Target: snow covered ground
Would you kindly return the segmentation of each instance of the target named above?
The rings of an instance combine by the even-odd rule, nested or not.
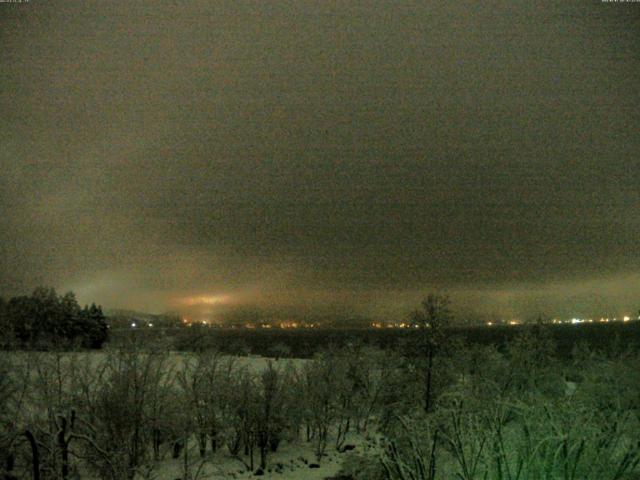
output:
[[[272,454],[266,469],[261,475],[257,465],[252,472],[239,460],[229,455],[225,447],[214,456],[209,454],[202,460],[195,449],[190,449],[190,474],[192,480],[201,479],[238,479],[259,478],[285,480],[319,480],[334,477],[339,473],[343,461],[350,453],[341,453],[334,450],[329,452],[319,465],[315,461],[312,445],[302,441],[298,444],[284,444],[277,453]],[[160,462],[152,473],[157,480],[172,480],[184,478],[184,463],[182,458],[175,460],[171,459]]]

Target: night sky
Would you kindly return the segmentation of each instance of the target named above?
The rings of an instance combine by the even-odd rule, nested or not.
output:
[[[187,311],[222,319],[239,312],[268,316],[332,315],[346,319],[356,316],[401,319],[430,291],[449,292],[458,316],[518,317],[638,314],[640,294],[640,3],[602,3],[598,1],[285,1],[31,2],[0,4],[0,296],[29,293],[38,284],[76,292],[81,302],[152,312]]]

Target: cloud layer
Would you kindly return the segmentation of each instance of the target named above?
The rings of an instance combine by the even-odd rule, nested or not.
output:
[[[637,308],[639,267],[640,190],[639,69],[640,26],[637,8],[620,4],[486,2],[481,5],[413,2],[193,2],[178,4],[84,2],[76,5],[2,4],[1,143],[0,291],[9,296],[43,283],[78,290],[81,300],[155,311],[174,309],[193,296],[225,296],[232,304],[260,310],[326,308],[345,314],[402,316],[427,290],[446,289],[464,309],[506,316]]]

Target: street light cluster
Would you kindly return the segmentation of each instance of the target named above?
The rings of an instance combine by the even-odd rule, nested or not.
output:
[[[640,320],[640,316],[633,318],[627,315],[620,318],[616,317],[602,317],[598,319],[588,318],[578,318],[576,317],[568,319],[561,319],[555,318],[545,323],[558,324],[574,324],[572,325],[587,323],[602,323],[623,322],[623,323]],[[485,322],[485,326],[504,325],[504,324],[511,325],[518,325],[523,323],[518,320],[510,320],[508,321],[499,321],[501,322],[489,321]]]

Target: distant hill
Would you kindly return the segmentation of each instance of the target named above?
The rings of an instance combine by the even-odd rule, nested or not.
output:
[[[178,314],[173,313],[153,314],[124,309],[108,309],[105,313],[108,323],[112,328],[129,327],[134,324],[141,327],[145,326],[166,327],[173,327],[180,324],[180,318]]]

